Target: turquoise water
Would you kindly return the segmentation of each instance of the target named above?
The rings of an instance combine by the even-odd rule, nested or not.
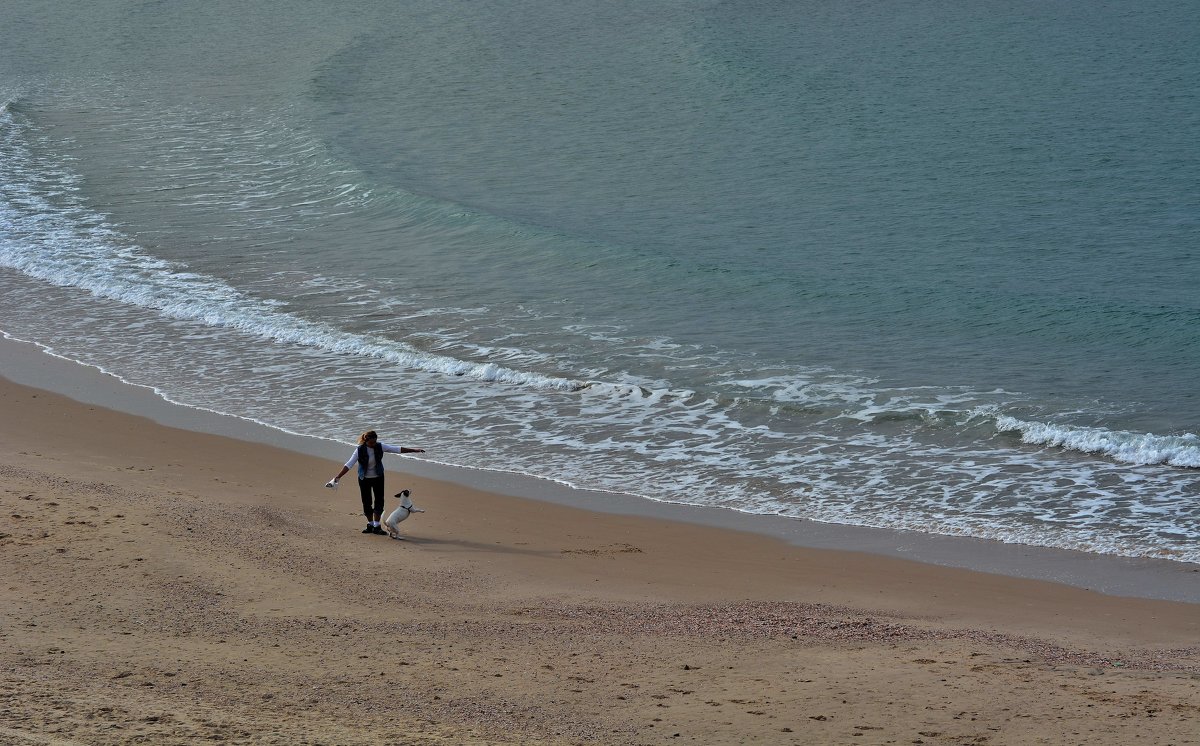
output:
[[[111,0],[97,3],[5,3],[0,15],[0,330],[156,389],[168,398],[312,435],[348,440],[367,426],[426,447],[434,461],[531,474],[598,490],[824,521],[973,536],[1105,553],[1200,561],[1200,401],[1193,378],[1200,356],[1200,174],[1194,144],[1200,126],[1198,10],[1185,2],[1016,4],[911,2],[888,8],[844,3],[207,3],[196,7]]]

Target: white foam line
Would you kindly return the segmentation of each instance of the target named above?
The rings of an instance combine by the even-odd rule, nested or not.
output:
[[[92,369],[125,385],[148,391],[165,403],[186,409],[241,421],[266,428],[286,435],[344,445],[344,441],[334,437],[293,430],[255,418],[188,403],[173,398],[162,389],[152,385],[136,383],[97,364],[81,361],[58,352],[43,343],[22,338],[0,329],[0,336],[9,341],[33,345],[44,354],[69,363]],[[668,500],[658,500],[647,495],[621,490],[599,487],[583,487],[569,480],[515,469],[466,465],[424,456],[405,456],[432,465],[481,473],[505,474],[560,485],[569,489],[596,493],[620,495],[660,502],[676,502]]]
[[[1200,468],[1200,438],[1191,433],[1175,436],[1166,436],[1125,431],[1111,431],[1105,429],[1024,421],[1008,416],[1000,416],[995,419],[998,432],[1019,432],[1023,442],[1035,445],[1047,445],[1090,454],[1102,454],[1122,463],[1141,465],[1164,465],[1193,468]]]
[[[157,311],[164,317],[203,323],[208,326],[229,328],[282,343],[313,347],[338,354],[352,354],[375,358],[411,368],[488,382],[508,383],[573,392],[590,386],[587,382],[511,369],[491,363],[475,363],[416,350],[398,341],[379,342],[320,323],[312,322],[272,309],[270,300],[253,299],[215,278],[174,268],[158,258],[148,257],[135,248],[118,246],[119,237],[101,229],[92,229],[89,236],[78,236],[61,214],[47,227],[44,211],[23,231],[36,241],[0,238],[0,264],[58,286],[81,289],[95,296]],[[5,228],[19,220],[9,209],[3,213]],[[38,199],[40,210],[53,211],[53,206]],[[43,251],[52,246],[58,251]]]

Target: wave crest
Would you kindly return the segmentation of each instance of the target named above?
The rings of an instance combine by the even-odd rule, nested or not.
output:
[[[997,432],[1016,432],[1020,434],[1022,442],[1035,445],[1046,445],[1089,454],[1101,454],[1123,463],[1139,465],[1165,465],[1190,468],[1200,468],[1200,437],[1190,433],[1179,435],[1160,435],[1122,431],[1112,431],[1101,428],[1064,425],[1026,421],[1009,416],[999,416],[996,420]]]

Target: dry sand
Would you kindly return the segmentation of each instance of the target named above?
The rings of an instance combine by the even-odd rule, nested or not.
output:
[[[361,535],[357,488],[322,489],[339,464],[264,445],[177,429],[0,380],[0,584],[1,744],[675,744],[1200,744],[1200,605],[1113,597],[1066,586],[938,567],[861,553],[803,549],[761,536],[649,518],[599,514],[403,475],[404,460],[390,456],[389,494],[407,486],[426,511],[403,524],[407,541]]]

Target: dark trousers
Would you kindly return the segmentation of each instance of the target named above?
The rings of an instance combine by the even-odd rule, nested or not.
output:
[[[384,476],[359,479],[359,484],[364,514],[369,521],[381,517],[384,509]]]

